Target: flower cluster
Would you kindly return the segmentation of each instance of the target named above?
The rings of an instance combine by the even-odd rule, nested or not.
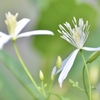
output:
[[[75,47],[77,48],[62,62],[61,58],[59,56],[58,59],[56,66],[53,68],[52,72],[52,76],[53,76],[58,73],[60,72],[60,74],[58,80],[61,88],[63,82],[67,76],[73,65],[76,57],[79,51],[83,50],[90,51],[100,51],[100,47],[94,48],[88,47],[84,47],[84,45],[88,37],[89,33],[89,27],[88,22],[87,20],[85,24],[82,18],[79,18],[79,20],[77,23],[75,16],[72,21],[74,26],[74,28],[72,28],[70,24],[67,22],[65,22],[62,26],[60,23],[58,32],[61,34],[61,38],[62,38],[71,44]],[[54,35],[53,32],[52,32],[48,30],[38,30],[32,31],[21,33],[20,34],[21,30],[27,25],[27,23],[31,20],[27,18],[24,18],[19,21],[17,21],[18,13],[17,13],[14,15],[9,12],[6,14],[4,15],[6,15],[6,19],[5,21],[8,31],[9,34],[8,34],[1,32],[0,33],[0,49],[2,49],[5,43],[6,44],[9,40],[16,41],[16,39],[23,37],[27,37],[35,35]],[[41,72],[40,71],[40,76],[43,76]],[[42,81],[42,78],[41,79]]]

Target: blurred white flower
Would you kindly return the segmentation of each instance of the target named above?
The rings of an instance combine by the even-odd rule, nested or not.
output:
[[[62,87],[62,84],[64,80],[67,76],[71,68],[72,67],[76,57],[78,53],[81,49],[88,51],[96,51],[100,50],[100,47],[96,48],[84,47],[83,46],[87,39],[89,32],[89,28],[88,21],[86,21],[85,25],[84,22],[82,18],[79,19],[78,24],[77,22],[75,17],[74,16],[72,23],[73,21],[74,28],[71,28],[70,24],[66,22],[66,24],[65,22],[63,27],[60,23],[59,28],[61,29],[57,31],[62,34],[61,38],[65,39],[67,41],[71,44],[76,47],[76,50],[73,51],[62,63],[62,64],[61,68],[57,70],[56,66],[53,68],[52,75],[56,74],[60,72],[61,72],[59,76],[58,82],[59,80],[60,87]],[[66,27],[67,29],[67,30],[65,29]]]
[[[19,34],[21,31],[26,25],[30,20],[31,19],[24,18],[17,22],[17,19],[18,13],[14,14],[16,15],[12,15],[9,11],[6,15],[5,13],[6,17],[5,23],[6,23],[9,35],[6,34],[2,32],[0,32],[0,48],[2,48],[3,47],[5,43],[7,43],[10,39],[14,41],[15,40],[18,38],[22,37],[26,37],[34,35],[53,35],[53,32],[52,32],[48,30],[38,30],[26,32]]]

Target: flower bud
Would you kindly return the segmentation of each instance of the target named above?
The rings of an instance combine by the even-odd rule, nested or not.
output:
[[[59,69],[60,68],[62,64],[62,60],[60,56],[58,56],[56,63],[56,67]]]
[[[72,84],[76,83],[73,81],[74,80],[69,79],[69,82]]]
[[[44,84],[44,87],[47,87],[47,84]]]
[[[42,71],[40,69],[39,76],[41,81],[45,80],[44,79],[44,76]]]
[[[92,62],[100,55],[100,51],[95,51],[97,52],[92,53],[89,58],[88,57],[87,63],[91,63]]]

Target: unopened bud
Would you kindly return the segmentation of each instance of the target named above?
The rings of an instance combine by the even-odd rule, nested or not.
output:
[[[73,81],[74,80],[69,79],[69,82],[72,84],[76,83]]]
[[[72,85],[74,87],[78,87],[78,82],[74,82],[73,80],[69,79],[69,81]]]
[[[89,58],[88,57],[87,63],[91,63],[92,62],[100,55],[100,51],[95,51],[97,52],[92,53]]]
[[[44,84],[44,87],[47,87],[47,84]]]
[[[62,60],[60,56],[58,56],[56,63],[56,67],[59,69],[60,68],[62,64]]]
[[[40,69],[39,76],[41,81],[45,80],[44,79],[44,76],[42,71]]]
[[[91,86],[92,91],[93,90],[96,90],[96,87],[95,86]]]

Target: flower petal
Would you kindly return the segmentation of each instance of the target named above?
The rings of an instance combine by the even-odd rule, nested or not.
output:
[[[54,76],[56,74],[57,70],[56,66],[55,66],[52,71],[51,76]]]
[[[10,40],[11,36],[4,34],[6,33],[0,32],[0,49],[2,49],[5,43],[6,43]]]
[[[60,87],[62,87],[62,84],[64,80],[67,76],[74,62],[76,57],[79,50],[80,49],[77,49],[73,51],[68,57],[68,58],[65,59],[63,63],[64,63],[62,67],[63,68],[61,73],[60,74],[58,81],[59,81]],[[65,65],[65,60],[67,60],[66,64]]]
[[[69,58],[70,58],[71,55],[70,55],[62,62],[62,66],[57,70],[57,67],[55,66],[52,71],[51,76],[52,76],[59,73],[60,72],[61,72]]]
[[[90,51],[100,51],[100,47],[95,48],[87,47],[82,47],[83,50]]]
[[[67,62],[71,55],[71,54],[62,62],[62,66],[57,70],[57,67],[55,66],[52,71],[51,76],[55,75],[56,74],[57,74],[62,71],[65,66],[66,62]]]
[[[18,35],[20,32],[26,25],[30,20],[31,19],[24,18],[23,19],[17,22],[17,25],[15,31],[15,35]]]
[[[34,35],[54,35],[53,32],[52,32],[48,30],[37,30],[33,31],[22,33],[18,35],[18,39],[20,37],[26,37]]]

